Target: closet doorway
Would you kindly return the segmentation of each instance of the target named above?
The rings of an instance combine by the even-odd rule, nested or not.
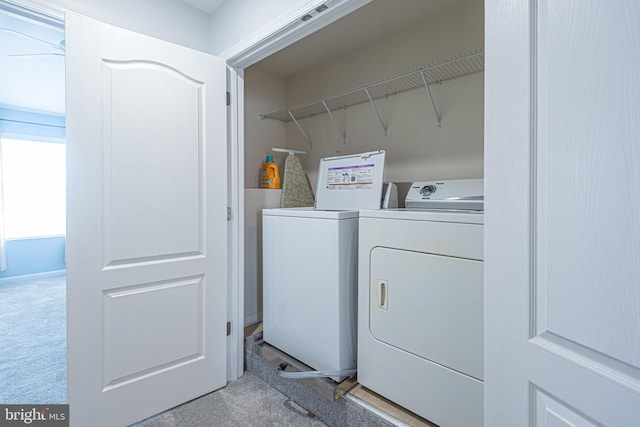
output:
[[[66,404],[66,267],[65,261],[66,195],[64,75],[65,63],[64,24],[59,21],[0,1],[0,385],[0,404]]]

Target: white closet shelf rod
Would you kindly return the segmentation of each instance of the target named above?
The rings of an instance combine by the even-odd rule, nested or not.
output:
[[[425,74],[424,69],[421,69],[420,72],[424,86],[431,101],[432,106],[437,120],[437,125],[440,129],[442,126],[442,122],[441,117],[438,111],[436,104],[429,87]]]
[[[375,112],[382,127],[384,132],[384,136],[386,137],[388,135],[387,126],[386,126],[382,117],[377,107],[370,94],[368,87],[364,87],[364,90],[369,100],[369,101],[373,107]]]
[[[312,147],[312,142],[299,123],[291,111],[290,109],[288,112],[289,115],[296,125],[306,141],[310,147],[311,149]]]
[[[343,144],[346,144],[346,133],[342,128],[339,123],[334,117],[325,100],[322,100],[322,103],[326,111],[336,127],[339,135],[342,138]]]

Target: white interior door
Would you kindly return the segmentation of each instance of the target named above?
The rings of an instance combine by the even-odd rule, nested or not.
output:
[[[226,186],[226,104],[225,65],[219,58],[110,26],[73,14],[66,14],[67,67],[68,235],[68,392],[72,426],[127,425],[226,385]]]
[[[636,1],[490,0],[486,2],[485,179],[486,190],[485,233],[485,426],[637,426],[640,422],[640,124],[640,3]]]

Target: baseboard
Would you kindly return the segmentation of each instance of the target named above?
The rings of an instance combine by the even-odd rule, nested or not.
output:
[[[5,283],[11,282],[11,283],[27,281],[32,281],[40,279],[46,279],[46,278],[62,276],[66,275],[66,270],[57,270],[55,271],[37,273],[25,275],[15,276],[0,278],[0,284]]]

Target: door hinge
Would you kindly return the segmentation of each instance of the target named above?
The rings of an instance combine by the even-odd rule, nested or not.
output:
[[[231,95],[229,91],[227,91],[226,94],[226,105],[229,106],[231,105]]]
[[[231,207],[227,207],[227,221],[230,221],[232,217],[232,214]]]
[[[227,322],[226,327],[227,328],[226,331],[226,335],[229,336],[231,335],[231,322]]]

